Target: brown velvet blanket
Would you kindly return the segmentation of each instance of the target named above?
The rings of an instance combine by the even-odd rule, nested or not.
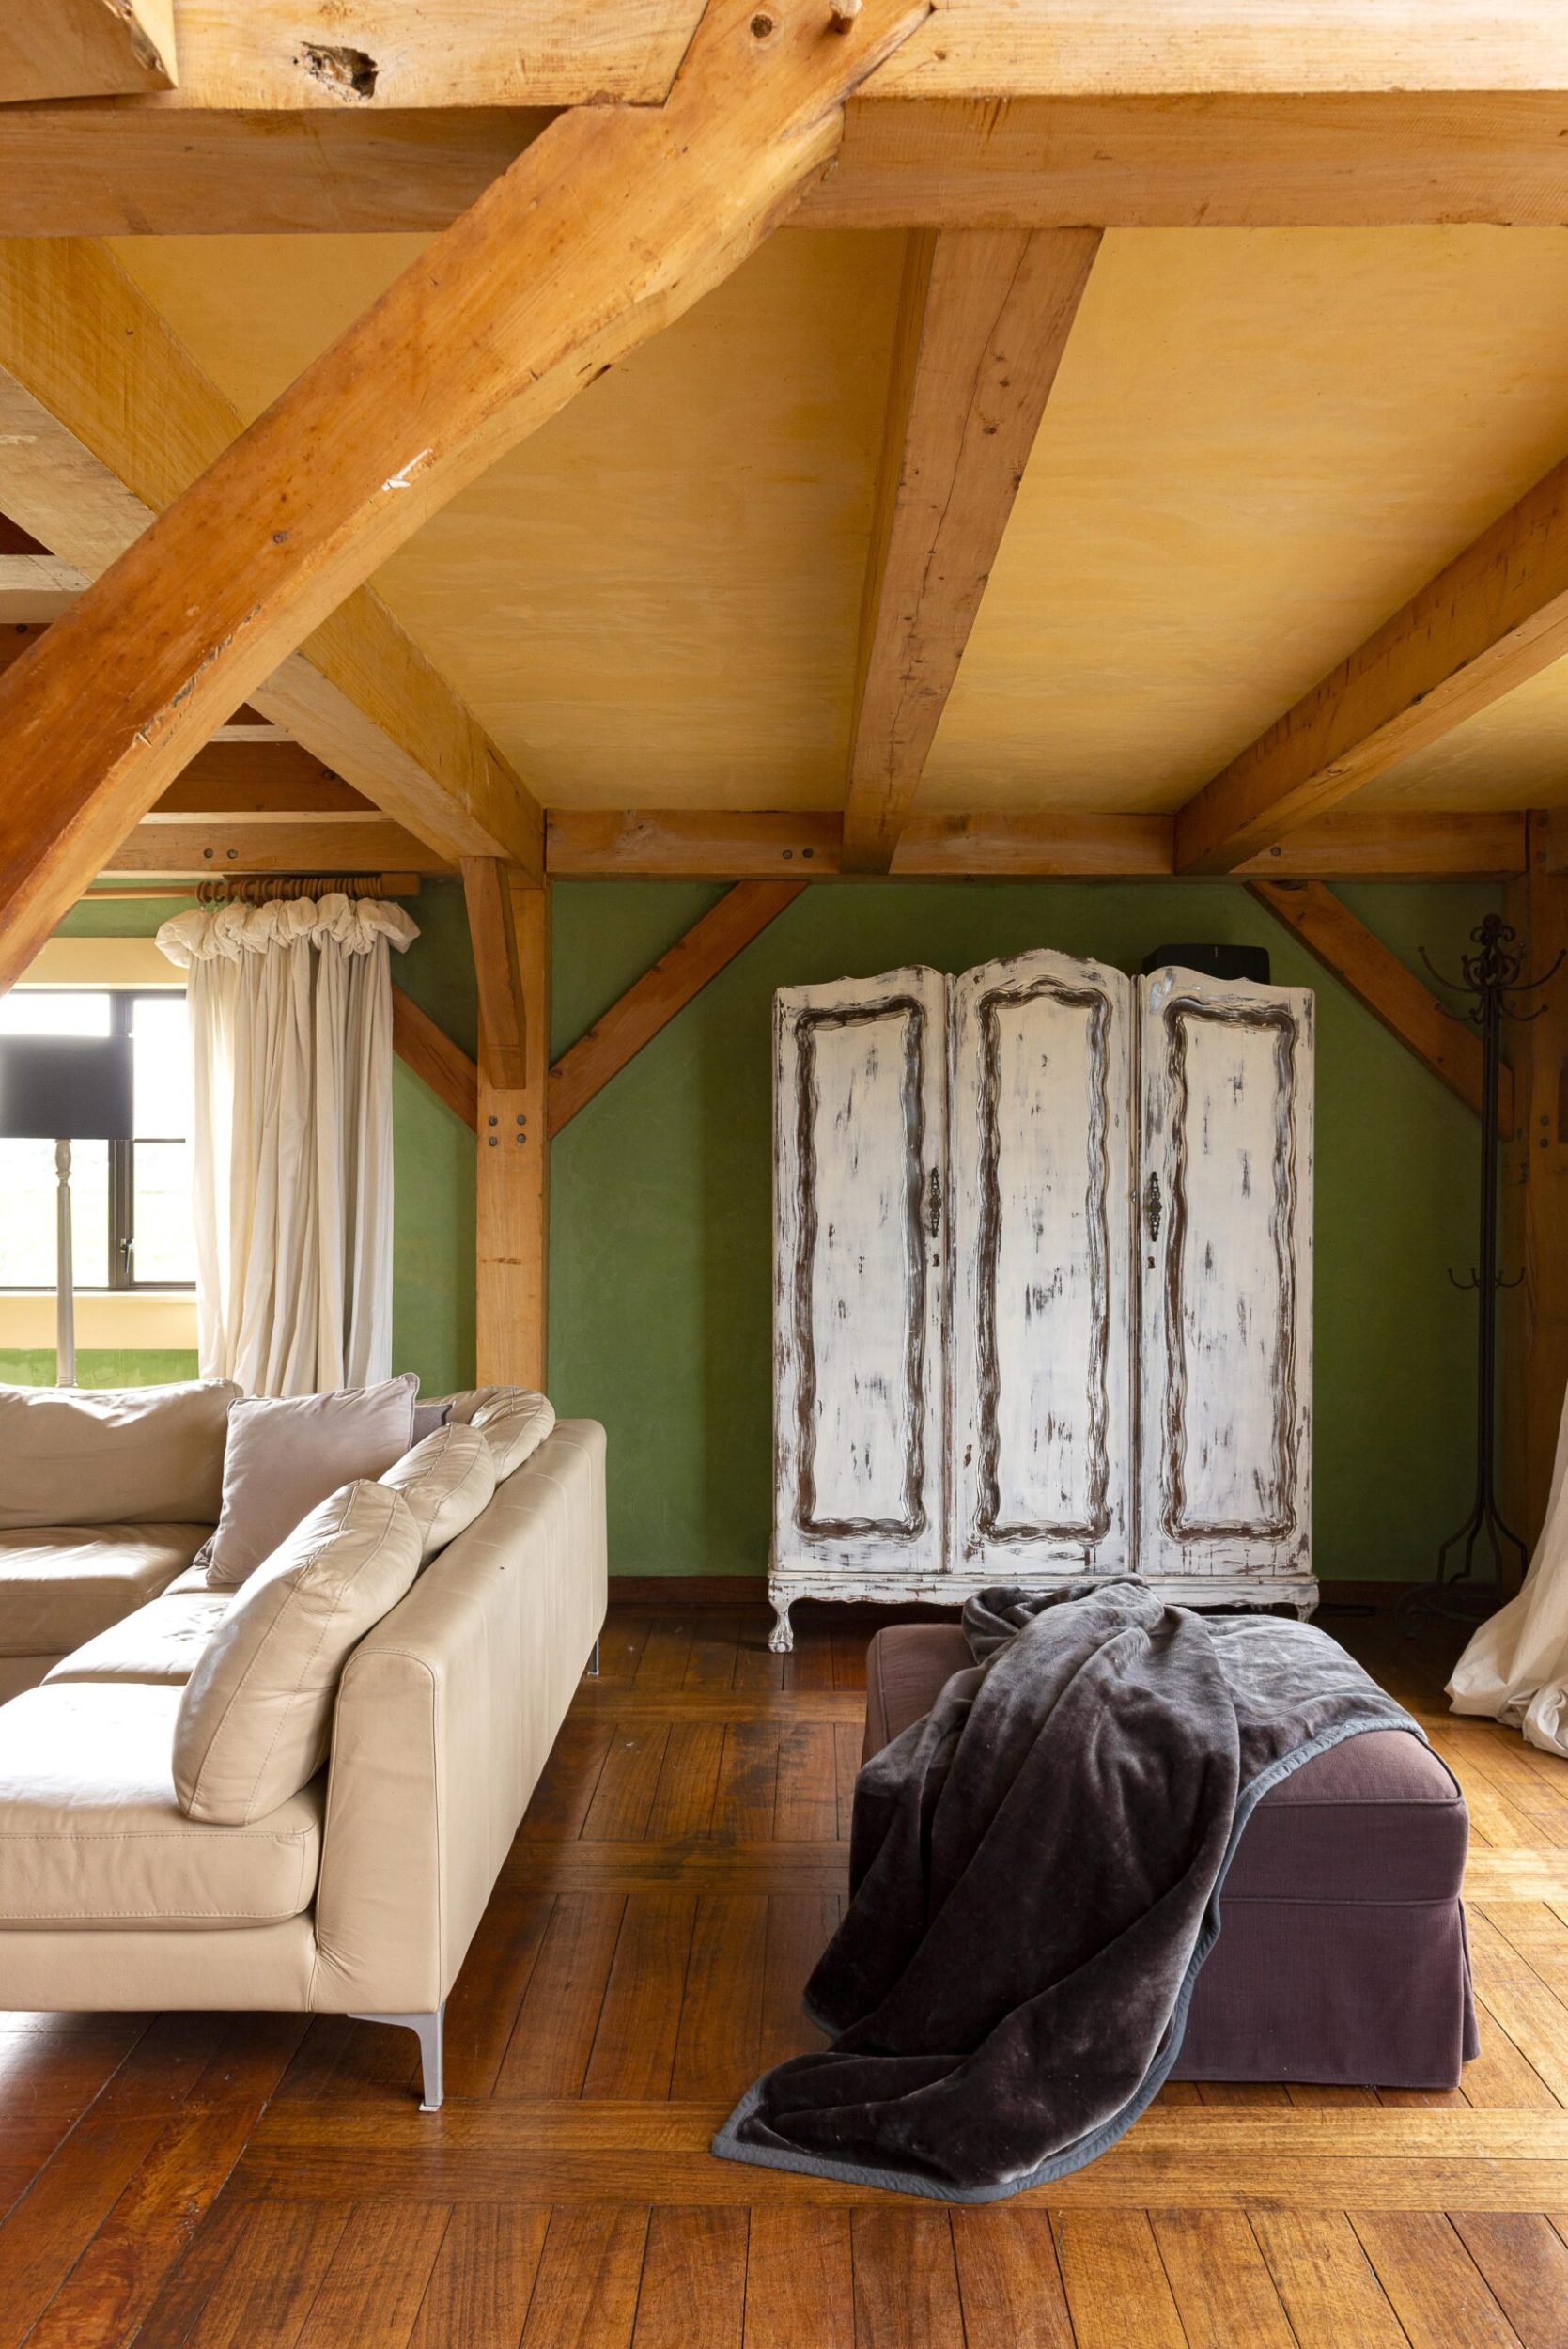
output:
[[[835,2036],[828,2047],[783,2064],[752,2088],[712,2143],[716,2155],[964,2201],[991,2201],[1079,2168],[1113,2143],[1153,2099],[1178,2055],[1192,1983],[1220,1927],[1219,1894],[1231,1857],[1254,1803],[1286,1774],[1345,1736],[1416,1723],[1323,1631],[1268,1615],[1214,1616],[1161,1604],[1137,1578],[1105,1578],[1040,1594],[992,1588],[964,1610],[975,1665],[950,1679],[932,1711],[866,1765],[858,1781],[852,1839],[853,1900],[807,1986],[807,2011]]]

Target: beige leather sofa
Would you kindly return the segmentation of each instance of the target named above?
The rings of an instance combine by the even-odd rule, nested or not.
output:
[[[349,2014],[414,2028],[424,2048],[426,2108],[441,2102],[441,2022],[445,2002],[577,1682],[596,1647],[607,1600],[603,1430],[592,1422],[562,1422],[353,1652],[340,1680],[328,1768],[276,1812],[249,1828],[198,1824],[179,1807],[171,1776],[171,1735],[184,1681],[226,1594],[209,1592],[199,1572],[179,1573],[209,1529],[198,1526],[96,1529],[97,1555],[70,1562],[52,1612],[39,1599],[23,1627],[31,1665],[84,1634],[41,1682],[0,1705],[0,2009],[266,2009]],[[31,1589],[47,1579],[35,1560]]]

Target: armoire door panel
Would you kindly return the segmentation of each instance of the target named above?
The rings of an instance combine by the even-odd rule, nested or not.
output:
[[[1310,1571],[1311,1501],[1312,1003],[1311,993],[1206,979],[1170,970],[1142,982],[1141,1384],[1141,1569],[1146,1576]]]
[[[951,1354],[954,1384],[954,1557],[966,1572],[1124,1570],[1129,1560],[1130,1368],[1131,984],[1120,972],[1042,950],[982,967],[953,982]]]
[[[786,990],[776,999],[776,1182],[777,1498],[774,1565],[862,1564],[877,1555],[908,1571],[937,1571],[942,1560],[945,1439],[941,1347],[946,1103],[946,979],[914,969],[876,979]]]

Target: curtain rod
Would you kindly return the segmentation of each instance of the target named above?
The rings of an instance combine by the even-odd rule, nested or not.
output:
[[[394,872],[340,876],[233,876],[163,883],[108,884],[87,890],[78,902],[152,901],[189,898],[203,904],[255,903],[341,894],[353,898],[417,897],[422,883],[419,874]]]

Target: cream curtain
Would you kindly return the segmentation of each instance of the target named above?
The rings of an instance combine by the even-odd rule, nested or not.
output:
[[[1486,1715],[1520,1729],[1526,1740],[1548,1751],[1568,1755],[1568,1408],[1565,1404],[1545,1526],[1520,1594],[1476,1631],[1455,1668],[1447,1688],[1455,1713]]]
[[[199,1354],[202,1375],[233,1378],[250,1394],[296,1395],[377,1382],[391,1375],[393,1197],[391,945],[402,951],[419,932],[399,906],[334,894],[319,898],[195,909],[162,926],[157,943],[169,959],[187,970],[194,1081],[194,1187]]]

